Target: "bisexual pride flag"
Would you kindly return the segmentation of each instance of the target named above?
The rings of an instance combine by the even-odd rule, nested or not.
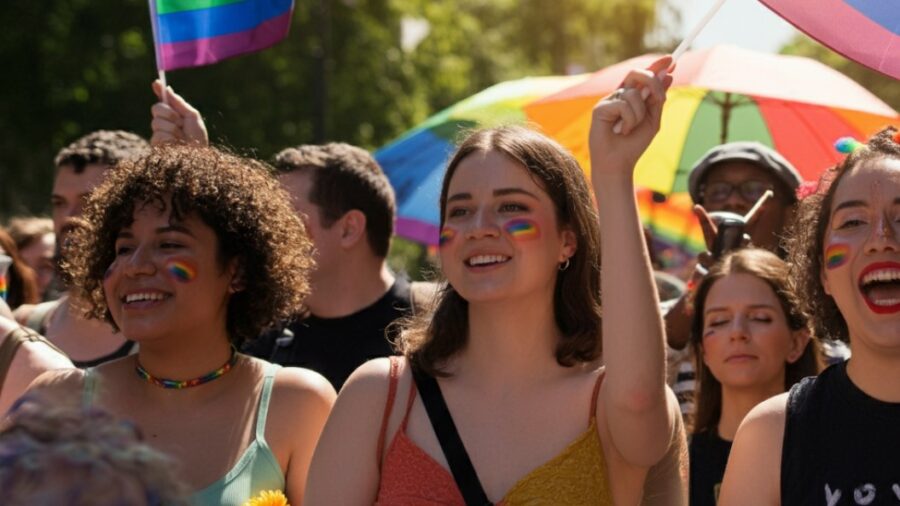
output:
[[[293,0],[149,0],[158,68],[163,71],[210,64],[234,56],[263,49],[275,44],[287,35],[293,10]]]
[[[851,59],[900,80],[900,0],[760,0],[763,4],[807,34],[825,45]]]

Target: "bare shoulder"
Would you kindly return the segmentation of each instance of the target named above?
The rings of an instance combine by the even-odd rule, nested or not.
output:
[[[347,393],[348,395],[373,394],[381,391],[386,394],[390,374],[391,364],[390,359],[386,358],[381,358],[368,361],[356,369],[348,379],[341,391],[341,394]]]
[[[719,502],[722,506],[751,505],[780,505],[780,483],[782,450],[786,416],[786,410],[788,394],[784,393],[764,401],[751,410],[741,424],[735,438],[722,486]]]
[[[31,304],[23,304],[16,308],[12,313],[13,317],[19,324],[24,325],[26,324],[28,319],[34,310],[37,305]]]
[[[79,369],[71,368],[66,369],[58,369],[46,371],[37,377],[27,388],[27,393],[30,394],[40,395],[53,400],[70,403],[79,401],[81,398],[81,392],[84,387],[84,371]]]

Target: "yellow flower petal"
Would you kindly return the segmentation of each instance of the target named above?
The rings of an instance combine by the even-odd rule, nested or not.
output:
[[[290,506],[288,503],[286,498],[282,491],[274,490],[263,491],[255,497],[250,499],[243,504],[243,506]]]

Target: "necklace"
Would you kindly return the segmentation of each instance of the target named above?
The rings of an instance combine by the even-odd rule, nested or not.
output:
[[[235,349],[232,345],[231,351],[231,355],[228,361],[220,367],[202,376],[193,379],[183,380],[175,380],[159,378],[155,377],[142,367],[139,361],[136,361],[135,369],[138,376],[142,379],[161,388],[170,389],[183,389],[198,386],[209,382],[221,377],[230,371],[236,363],[238,357]]]

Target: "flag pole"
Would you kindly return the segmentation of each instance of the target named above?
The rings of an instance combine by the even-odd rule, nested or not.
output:
[[[677,61],[687,50],[702,31],[708,24],[727,0],[717,0],[714,4],[700,21],[677,47],[672,54],[672,63],[670,67],[675,65]],[[613,125],[613,132],[617,134],[621,134],[623,129],[624,122],[620,119]],[[649,91],[645,91],[641,94],[645,98],[649,95]]]
[[[157,65],[158,75],[162,85],[162,90],[160,98],[162,103],[167,103],[167,84],[161,53],[158,20],[158,16],[156,6],[156,0],[148,0],[154,44],[155,57]]]
[[[672,53],[673,65],[687,50],[724,4],[726,0],[717,0],[697,25],[695,25],[691,32],[687,36]]]

